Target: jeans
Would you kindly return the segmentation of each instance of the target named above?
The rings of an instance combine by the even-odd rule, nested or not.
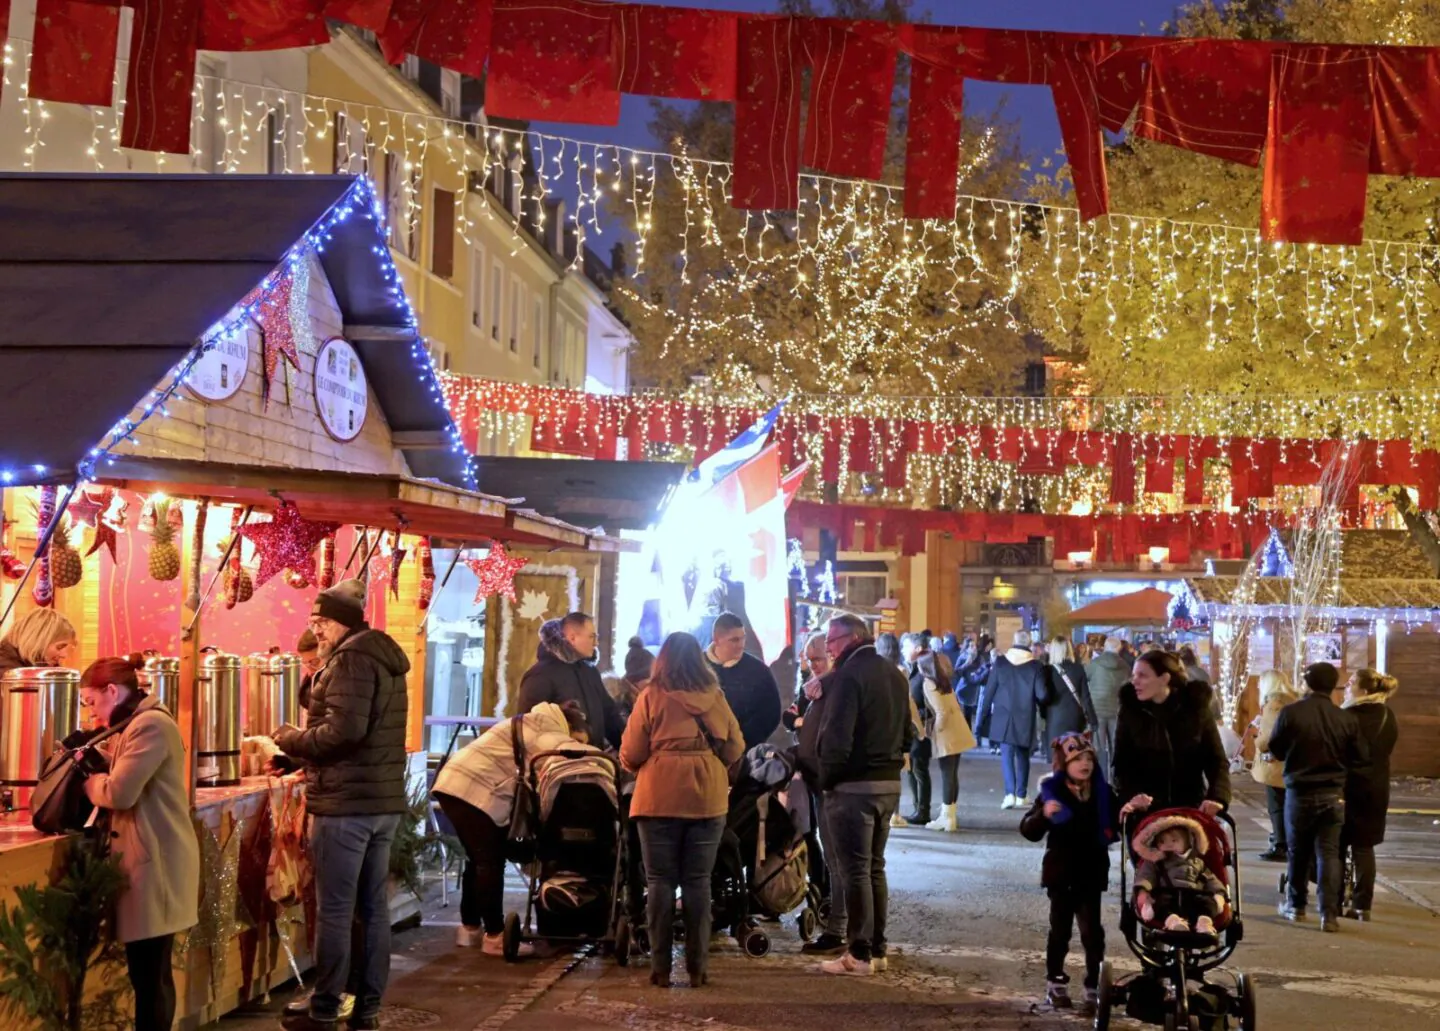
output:
[[[128,972],[135,999],[135,1031],[172,1031],[177,1002],[172,963],[174,935],[170,934],[126,943],[125,948]]]
[[[1350,905],[1357,910],[1367,911],[1373,908],[1373,900],[1377,875],[1377,868],[1374,846],[1351,845],[1350,850],[1350,861],[1354,866],[1354,887]]]
[[[1029,750],[1024,746],[1001,743],[1001,757],[1006,795],[1024,798],[1028,792],[1031,756]]]
[[[847,888],[843,871],[839,862],[839,854],[833,825],[834,815],[840,804],[834,801],[834,792],[825,792],[822,801],[822,814],[820,824],[821,838],[828,873],[830,910],[824,933],[844,939],[848,931]]]
[[[957,754],[940,757],[938,761],[941,776],[942,788],[942,804],[947,805],[957,805],[959,788],[958,774],[961,755]]]
[[[930,766],[933,745],[929,739],[917,739],[912,745],[909,753],[910,763],[908,774],[915,814],[922,818],[924,822],[928,822],[930,817],[932,786]]]
[[[1064,970],[1074,925],[1078,924],[1080,936],[1085,955],[1086,972],[1083,985],[1088,989],[1096,989],[1098,982],[1099,968],[1105,953],[1105,936],[1101,914],[1101,892],[1070,887],[1050,890],[1050,925],[1047,941],[1046,960],[1048,980],[1064,982]]]
[[[1267,785],[1265,789],[1268,813],[1272,828],[1271,847],[1280,853],[1288,850],[1285,816],[1286,790],[1282,787],[1278,788]]]
[[[889,832],[889,821],[899,804],[899,790],[879,794],[833,792],[827,796],[827,804],[831,806],[832,832],[845,891],[848,914],[847,934],[850,954],[858,960],[867,961],[875,955],[884,955],[888,894],[884,854]]]
[[[1118,715],[1111,717],[1098,717],[1095,739],[1099,768],[1107,780],[1113,783],[1112,771],[1113,755],[1113,749],[1118,722]]]
[[[1317,893],[1322,916],[1332,918],[1338,916],[1341,886],[1340,837],[1344,814],[1343,802],[1337,792],[1325,791],[1307,792],[1292,789],[1286,792],[1285,813],[1288,844],[1288,902],[1295,911],[1304,911],[1307,905],[1308,873],[1312,862],[1318,863]]]
[[[317,892],[317,929],[315,939],[316,978],[310,1016],[323,1021],[334,1021],[351,969],[351,919],[357,915],[362,926],[363,950],[355,971],[359,986],[354,1013],[360,1019],[376,1019],[389,975],[391,934],[388,900],[389,851],[401,817],[400,813],[373,815],[339,816],[313,816],[311,828],[311,850]]]
[[[685,962],[692,979],[705,975],[711,934],[711,879],[725,826],[725,818],[690,819],[641,817],[634,822],[638,826],[648,887],[647,917],[652,973],[668,977],[672,964],[676,887],[681,889],[685,932]]]
[[[503,930],[504,853],[508,830],[496,825],[491,817],[482,810],[458,798],[441,793],[435,793],[434,798],[452,825],[466,853],[466,862],[463,875],[460,909],[461,921],[466,927],[482,927],[487,935],[500,934]]]

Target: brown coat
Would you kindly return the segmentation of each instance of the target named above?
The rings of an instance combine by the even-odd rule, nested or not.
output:
[[[653,683],[640,694],[623,735],[620,754],[623,767],[638,774],[630,811],[632,817],[655,817],[706,819],[727,814],[729,781],[728,769],[744,755],[744,742],[739,723],[719,688],[695,692],[667,691]],[[700,726],[701,720],[716,746],[713,750]]]
[[[154,697],[148,697],[140,705],[134,718],[117,737],[110,753],[110,773],[91,776],[85,783],[86,794],[96,806],[110,810],[111,849],[130,882],[117,904],[117,938],[127,943],[184,931],[198,923],[200,856],[186,786],[187,768],[182,740],[176,722]]]

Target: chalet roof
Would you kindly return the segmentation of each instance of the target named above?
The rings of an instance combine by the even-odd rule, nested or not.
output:
[[[1440,579],[1394,578],[1361,578],[1348,576],[1341,577],[1336,609],[1389,611],[1406,609],[1440,610]],[[1232,576],[1190,578],[1186,583],[1198,602],[1213,614],[1231,606],[1242,578]],[[1257,609],[1289,606],[1291,579],[1278,577],[1260,577],[1255,580],[1253,607]]]

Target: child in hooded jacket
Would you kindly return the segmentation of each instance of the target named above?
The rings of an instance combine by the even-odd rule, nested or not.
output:
[[[1135,878],[1135,907],[1142,920],[1170,931],[1194,931],[1204,934],[1215,934],[1215,923],[1227,904],[1226,886],[1206,863],[1207,837],[1201,824],[1178,814],[1158,818],[1138,833],[1133,844],[1140,861]]]
[[[1098,768],[1096,753],[1088,734],[1068,733],[1052,741],[1052,772],[1041,779],[1037,798],[1020,823],[1020,832],[1030,841],[1048,840],[1042,866],[1042,884],[1050,899],[1050,927],[1047,942],[1047,1000],[1056,1008],[1072,1007],[1065,965],[1074,926],[1077,922],[1085,956],[1084,1009],[1092,1013],[1097,1000],[1099,968],[1105,953],[1105,939],[1101,915],[1101,899],[1109,880],[1109,847],[1117,840],[1122,813],[1116,795]]]

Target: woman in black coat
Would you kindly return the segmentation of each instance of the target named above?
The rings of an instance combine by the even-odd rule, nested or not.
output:
[[[1083,667],[1075,659],[1071,642],[1063,636],[1056,636],[1048,645],[1049,664],[1046,668],[1047,684],[1047,699],[1045,705],[1045,737],[1051,742],[1069,733],[1093,732],[1099,725],[1090,696],[1087,678]]]
[[[1123,804],[1135,799],[1137,810],[1197,806],[1211,815],[1229,806],[1231,795],[1228,762],[1211,709],[1212,689],[1205,683],[1188,681],[1177,655],[1154,649],[1137,658],[1129,684],[1122,687],[1113,756],[1113,774],[1116,793]]]
[[[1343,707],[1353,714],[1369,747],[1370,765],[1348,771],[1345,789],[1345,821],[1342,832],[1342,847],[1348,847],[1355,867],[1355,887],[1350,906],[1342,915],[1363,921],[1369,921],[1376,879],[1375,847],[1384,842],[1390,791],[1390,759],[1398,740],[1398,723],[1387,704],[1399,686],[1397,679],[1370,669],[1356,671],[1348,683]]]

